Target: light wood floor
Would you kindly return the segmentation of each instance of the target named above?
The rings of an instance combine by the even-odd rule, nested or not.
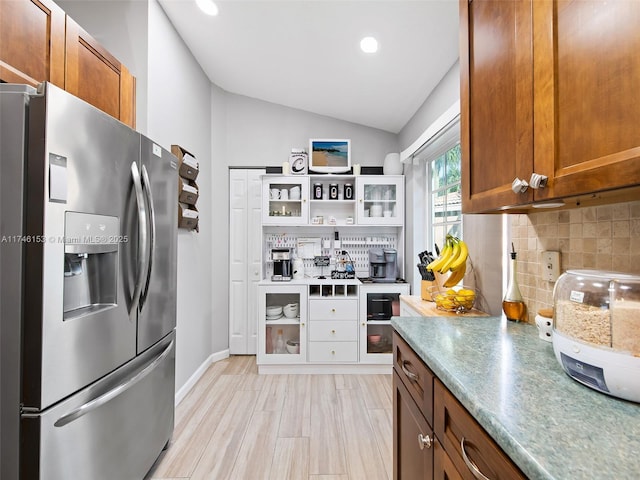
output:
[[[162,454],[147,479],[272,480],[390,480],[392,476],[392,392],[391,375],[258,375],[254,356],[235,356],[212,365],[176,409],[175,428],[171,446]]]

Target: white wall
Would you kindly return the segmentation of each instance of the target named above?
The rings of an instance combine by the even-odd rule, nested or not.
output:
[[[168,149],[172,143],[180,145],[194,154],[200,165],[200,172],[197,178],[200,194],[197,205],[200,213],[200,232],[179,230],[178,237],[178,269],[176,387],[181,387],[197,369],[211,354],[212,317],[212,238],[213,226],[212,189],[211,116],[210,104],[211,94],[210,82],[176,32],[156,0],[150,0],[149,5],[148,115],[148,135]]]

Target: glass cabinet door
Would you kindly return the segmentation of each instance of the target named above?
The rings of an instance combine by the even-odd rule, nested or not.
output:
[[[309,184],[308,177],[304,176],[292,176],[268,175],[263,177],[263,201],[262,218],[263,224],[280,225],[306,225],[308,222],[308,210]]]
[[[259,285],[258,362],[260,364],[302,363],[306,361],[307,285]]]
[[[362,176],[357,178],[357,196],[358,200],[357,213],[357,223],[367,225],[402,225],[404,221],[404,176],[396,176],[385,175],[381,176]]]
[[[392,354],[392,340],[393,328],[391,324],[391,316],[400,316],[400,305],[399,296],[410,294],[410,285],[406,284],[369,284],[361,286],[359,295],[360,307],[360,363],[385,364],[391,362]]]

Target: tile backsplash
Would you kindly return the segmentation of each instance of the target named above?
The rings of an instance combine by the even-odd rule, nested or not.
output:
[[[518,280],[521,291],[528,308],[528,321],[532,324],[538,309],[553,307],[553,282],[542,280],[542,251],[560,251],[560,269],[561,273],[569,269],[592,269],[640,274],[640,201],[634,201],[609,205],[578,208],[560,211],[544,211],[526,214],[510,215],[511,227],[511,237],[518,254]]]

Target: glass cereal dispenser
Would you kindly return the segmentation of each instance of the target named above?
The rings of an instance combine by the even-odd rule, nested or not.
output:
[[[554,308],[552,341],[555,356],[567,374],[579,382],[607,394],[640,403],[640,276],[593,270],[569,270],[559,277],[554,288]]]

